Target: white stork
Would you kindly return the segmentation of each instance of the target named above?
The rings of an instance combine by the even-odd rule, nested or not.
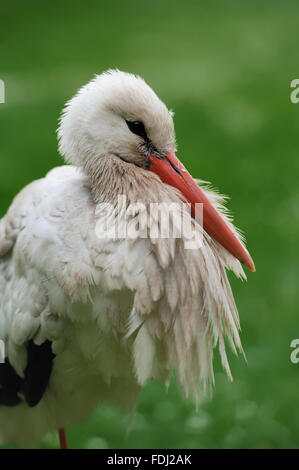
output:
[[[223,207],[223,197],[197,184],[175,156],[175,138],[172,114],[147,84],[139,77],[119,71],[109,71],[94,78],[69,101],[63,111],[58,132],[60,153],[70,165],[55,168],[43,178],[32,183],[19,193],[0,223],[0,339],[5,343],[6,361],[0,367],[0,440],[26,446],[35,445],[50,429],[60,429],[61,445],[65,447],[63,428],[88,416],[98,403],[108,401],[132,410],[142,389],[148,381],[156,379],[167,385],[174,370],[184,397],[191,393],[198,397],[199,385],[213,383],[212,349],[218,345],[224,369],[230,374],[224,343],[225,336],[234,350],[242,350],[239,334],[239,318],[225,268],[231,269],[238,277],[245,277],[240,261],[254,272],[254,265]],[[187,235],[183,233],[180,237],[154,236],[151,228],[159,229],[168,206],[182,207],[183,201],[191,203],[191,215],[184,206],[183,213],[195,232],[201,229],[195,218],[195,203],[203,203],[203,225],[201,246],[186,250]],[[99,237],[103,225],[114,227],[117,216],[120,223],[133,224],[146,231],[147,236],[119,237]],[[162,219],[150,212],[151,205],[162,202]],[[126,195],[126,206],[117,209],[119,195]],[[175,225],[178,209],[171,223]],[[108,213],[102,208],[112,208]]]

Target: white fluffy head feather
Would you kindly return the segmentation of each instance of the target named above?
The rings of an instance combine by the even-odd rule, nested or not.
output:
[[[148,136],[157,150],[162,153],[175,150],[175,138],[172,114],[149,86],[145,82],[142,78],[134,75],[116,70],[110,70],[97,76],[86,85],[81,88],[78,92],[66,105],[62,114],[58,131],[60,153],[65,157],[66,161],[78,166],[84,166],[89,158],[110,154],[118,156],[124,160],[133,162],[142,166],[144,149],[140,138],[129,130],[126,120],[141,121],[144,125]]]

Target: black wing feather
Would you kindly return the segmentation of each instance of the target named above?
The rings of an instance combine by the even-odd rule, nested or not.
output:
[[[25,372],[25,377],[23,381],[22,388],[27,404],[31,407],[36,406],[42,398],[47,387],[50,377],[53,365],[53,360],[55,356],[52,351],[51,342],[47,341],[39,346],[35,345],[33,341],[29,341],[27,349],[28,353],[27,366]]]
[[[21,401],[18,395],[21,389],[22,379],[18,376],[13,368],[9,362],[7,358],[5,364],[0,364],[0,405],[8,406],[10,407],[18,405]]]
[[[50,379],[53,363],[55,356],[52,351],[52,344],[48,340],[38,347],[31,339],[27,346],[27,366],[25,371],[24,378],[19,377],[9,362],[7,358],[4,364],[0,364],[0,405],[9,406],[15,406],[22,402],[20,395],[23,395],[29,407],[34,407],[40,402],[45,392]]]

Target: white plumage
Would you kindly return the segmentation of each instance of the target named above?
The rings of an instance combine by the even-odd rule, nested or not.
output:
[[[129,203],[146,202],[146,211],[133,211],[126,216],[129,222],[143,224],[148,228],[161,222],[148,214],[148,204],[156,202],[182,203],[179,191],[163,183],[157,175],[147,169],[145,161],[148,149],[141,145],[140,137],[129,131],[126,120],[143,121],[151,141],[161,154],[175,150],[175,140],[171,113],[142,79],[129,74],[114,71],[99,76],[82,88],[65,109],[59,129],[60,149],[67,161],[75,165],[55,168],[44,178],[30,184],[17,196],[0,224],[0,338],[5,342],[7,359],[19,377],[24,377],[27,363],[27,347],[29,339],[38,345],[50,340],[55,357],[50,379],[44,395],[36,406],[29,407],[20,392],[21,403],[14,407],[0,406],[0,440],[17,442],[21,445],[33,445],[50,429],[62,427],[86,417],[98,403],[109,401],[133,410],[141,389],[149,380],[156,379],[167,385],[174,369],[184,396],[191,393],[198,397],[199,384],[213,383],[212,357],[214,348],[218,343],[223,365],[230,375],[224,344],[225,335],[234,350],[241,350],[238,315],[225,271],[225,265],[239,276],[245,276],[238,260],[204,231],[202,248],[191,250],[184,249],[184,237],[177,239],[157,238],[99,239],[95,228],[102,223],[98,204],[110,202],[115,207],[118,194],[126,194]],[[204,191],[216,208],[221,211],[228,225],[232,227],[223,210],[221,197],[209,190]],[[201,229],[192,218],[193,230]]]

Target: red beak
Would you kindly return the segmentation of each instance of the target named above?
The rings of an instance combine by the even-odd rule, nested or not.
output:
[[[151,164],[149,169],[158,175],[163,182],[180,190],[188,202],[191,203],[191,211],[193,218],[195,211],[195,203],[203,203],[203,228],[229,252],[249,269],[254,272],[255,268],[254,264],[249,254],[225,221],[202,191],[189,173],[173,152],[168,152],[163,160],[153,156],[149,156]]]

